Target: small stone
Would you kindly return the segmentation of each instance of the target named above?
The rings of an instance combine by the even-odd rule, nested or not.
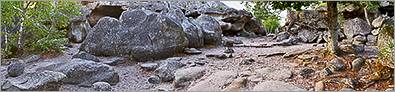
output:
[[[245,86],[246,84],[246,82],[247,78],[243,77],[239,78],[238,78],[234,80],[233,81],[230,85],[226,87],[223,91],[240,91],[240,88]]]
[[[358,35],[354,37],[353,40],[353,44],[364,44],[367,40],[365,36],[361,35]]]
[[[201,54],[203,52],[199,50],[198,50],[195,48],[185,48],[184,51],[185,53],[190,54]]]
[[[377,36],[379,33],[379,29],[374,29],[374,31],[373,29],[371,33],[375,36]]]
[[[243,44],[242,40],[238,39],[234,39],[234,44]]]
[[[353,44],[352,46],[355,53],[363,53],[365,51],[365,47],[364,44]]]
[[[354,91],[354,89],[348,88],[342,88],[342,89],[338,91]]]
[[[356,81],[349,78],[345,78],[341,80],[343,83],[352,88],[355,88],[356,82]]]
[[[205,74],[205,70],[207,70],[203,67],[189,67],[191,68],[181,69],[177,70],[174,75],[175,75],[175,79],[173,83],[175,85],[173,86],[177,88],[179,87],[183,87],[188,86],[191,82],[192,81],[193,81],[201,77]]]
[[[377,43],[377,36],[372,35],[368,35],[367,37],[367,41],[366,45],[371,46],[375,46]]]
[[[160,82],[160,78],[157,76],[152,76],[148,78],[148,82],[152,84],[159,84]]]
[[[394,89],[393,88],[389,88],[384,91],[394,91]]]
[[[335,71],[341,71],[345,69],[345,66],[340,59],[337,58],[333,59],[330,63],[331,70],[332,69]]]
[[[235,51],[231,48],[225,48],[227,49],[223,52],[226,53],[234,53]]]
[[[224,55],[226,54],[220,53],[222,54],[214,53],[209,53],[211,54],[206,54],[206,57],[214,57],[220,59],[225,59],[229,56]]]
[[[12,64],[8,65],[7,70],[7,74],[11,77],[16,77],[24,73],[25,65],[26,64],[22,63],[22,61],[11,61],[11,63]]]
[[[357,71],[361,69],[360,68],[363,66],[364,62],[364,59],[362,58],[358,58],[354,60],[353,59],[352,65],[352,69],[353,71]]]
[[[368,88],[364,91],[371,92],[378,92],[379,90],[371,88]]]
[[[140,64],[140,66],[142,69],[149,70],[155,70],[158,66],[158,64],[156,63],[142,63],[144,64]]]
[[[94,90],[97,91],[111,91],[111,89],[112,89],[110,84],[106,82],[97,82],[93,84],[92,85]]]
[[[127,61],[127,59],[125,58],[119,57],[115,57],[117,58],[113,58],[109,60],[105,61],[103,61],[103,63],[111,66],[114,66],[128,62]]]
[[[312,73],[316,72],[312,69],[310,68],[304,68],[300,70],[299,73],[300,75],[306,78],[307,77],[311,76],[311,72]]]
[[[204,65],[208,62],[204,60],[197,60],[199,61],[194,61],[195,64],[202,65]]]
[[[243,59],[240,63],[240,65],[251,65],[254,61],[255,63],[255,60],[251,58],[245,58],[247,59]]]
[[[328,68],[324,68],[322,71],[322,73],[324,76],[328,76],[334,73]]]
[[[323,81],[320,81],[316,83],[314,89],[314,91],[324,91],[325,86]]]
[[[381,27],[384,22],[385,18],[382,16],[380,16],[378,17],[372,21],[372,25],[374,28],[378,28]]]

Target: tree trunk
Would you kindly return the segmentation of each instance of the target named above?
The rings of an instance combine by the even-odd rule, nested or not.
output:
[[[368,15],[367,6],[364,7],[364,12],[367,23],[368,21],[369,26],[371,26],[371,25]]]
[[[330,38],[328,42],[328,48],[331,52],[334,55],[338,55],[340,50],[338,46],[338,35],[336,31],[337,31],[337,24],[338,26],[337,19],[337,12],[338,14],[337,7],[337,2],[335,1],[328,1],[327,4],[328,9],[327,18],[326,22],[327,22],[329,33],[329,38]]]
[[[23,23],[24,19],[25,18],[21,17],[20,21],[21,19],[18,32],[19,34],[18,33],[17,47],[17,53],[22,53],[23,51],[23,25],[24,27]]]

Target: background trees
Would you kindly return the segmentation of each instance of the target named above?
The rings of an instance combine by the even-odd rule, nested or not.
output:
[[[18,56],[22,55],[27,52],[39,53],[52,52],[58,52],[62,51],[63,46],[67,41],[65,33],[68,28],[69,20],[71,17],[80,15],[79,9],[81,5],[78,4],[78,2],[65,1],[59,0],[61,1],[1,1],[1,26],[2,46],[1,48],[2,58],[9,58]]]

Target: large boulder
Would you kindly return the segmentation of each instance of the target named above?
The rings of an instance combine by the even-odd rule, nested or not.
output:
[[[222,36],[222,32],[220,24],[215,19],[211,17],[206,15],[201,15],[203,16],[199,16],[196,20],[196,21],[199,25],[203,27],[203,31],[204,43],[208,45],[219,45],[221,44]]]
[[[313,42],[319,37],[320,33],[316,31],[304,30],[302,30],[298,32],[298,37],[299,35],[300,40],[306,43],[312,43]]]
[[[115,56],[126,56],[130,57],[139,61],[144,61],[153,59],[157,59],[169,57],[178,52],[180,52],[188,45],[188,41],[181,25],[180,25],[168,17],[166,16],[149,11],[143,10],[132,10],[123,12],[119,20],[109,17],[105,17],[101,18],[97,24],[93,28],[92,32],[90,32],[81,46],[81,50],[90,53],[94,55]]]
[[[44,71],[42,72],[38,72],[26,73],[20,76],[13,78],[6,79],[6,81],[2,84],[1,89],[3,91],[55,91],[59,90],[59,89],[62,84],[62,80],[66,78],[67,77],[65,74],[58,72],[48,71]]]
[[[344,32],[345,36],[346,34],[347,39],[351,39],[355,36],[359,34],[365,36],[371,33],[371,29],[372,30],[368,23],[364,20],[359,18],[355,18],[347,20],[346,20],[344,24],[343,23],[344,29],[343,28]]]
[[[72,59],[71,61],[67,62],[61,62],[57,63],[49,64],[45,66],[37,66],[39,67],[35,69],[38,71],[43,71],[47,70],[52,71],[61,72],[67,76],[64,80],[63,79],[64,83],[72,84],[76,84],[82,86],[91,86],[96,82],[107,82],[113,85],[117,84],[119,81],[119,76],[117,72],[110,66],[105,64],[97,63],[93,61],[86,60],[80,59]]]
[[[256,18],[252,18],[251,20],[246,23],[244,27],[246,31],[254,32],[256,34],[260,34],[258,35],[265,36],[267,33],[265,29],[264,29],[262,24],[261,21],[257,20]]]

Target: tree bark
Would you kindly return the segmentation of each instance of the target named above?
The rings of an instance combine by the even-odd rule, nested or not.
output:
[[[338,26],[337,19],[337,12],[338,14],[337,7],[337,2],[335,1],[328,1],[327,4],[328,9],[327,18],[326,22],[327,22],[329,33],[329,39],[330,37],[328,44],[328,48],[331,52],[334,55],[338,55],[340,50],[338,46],[338,35],[336,31],[337,31],[337,24]]]

